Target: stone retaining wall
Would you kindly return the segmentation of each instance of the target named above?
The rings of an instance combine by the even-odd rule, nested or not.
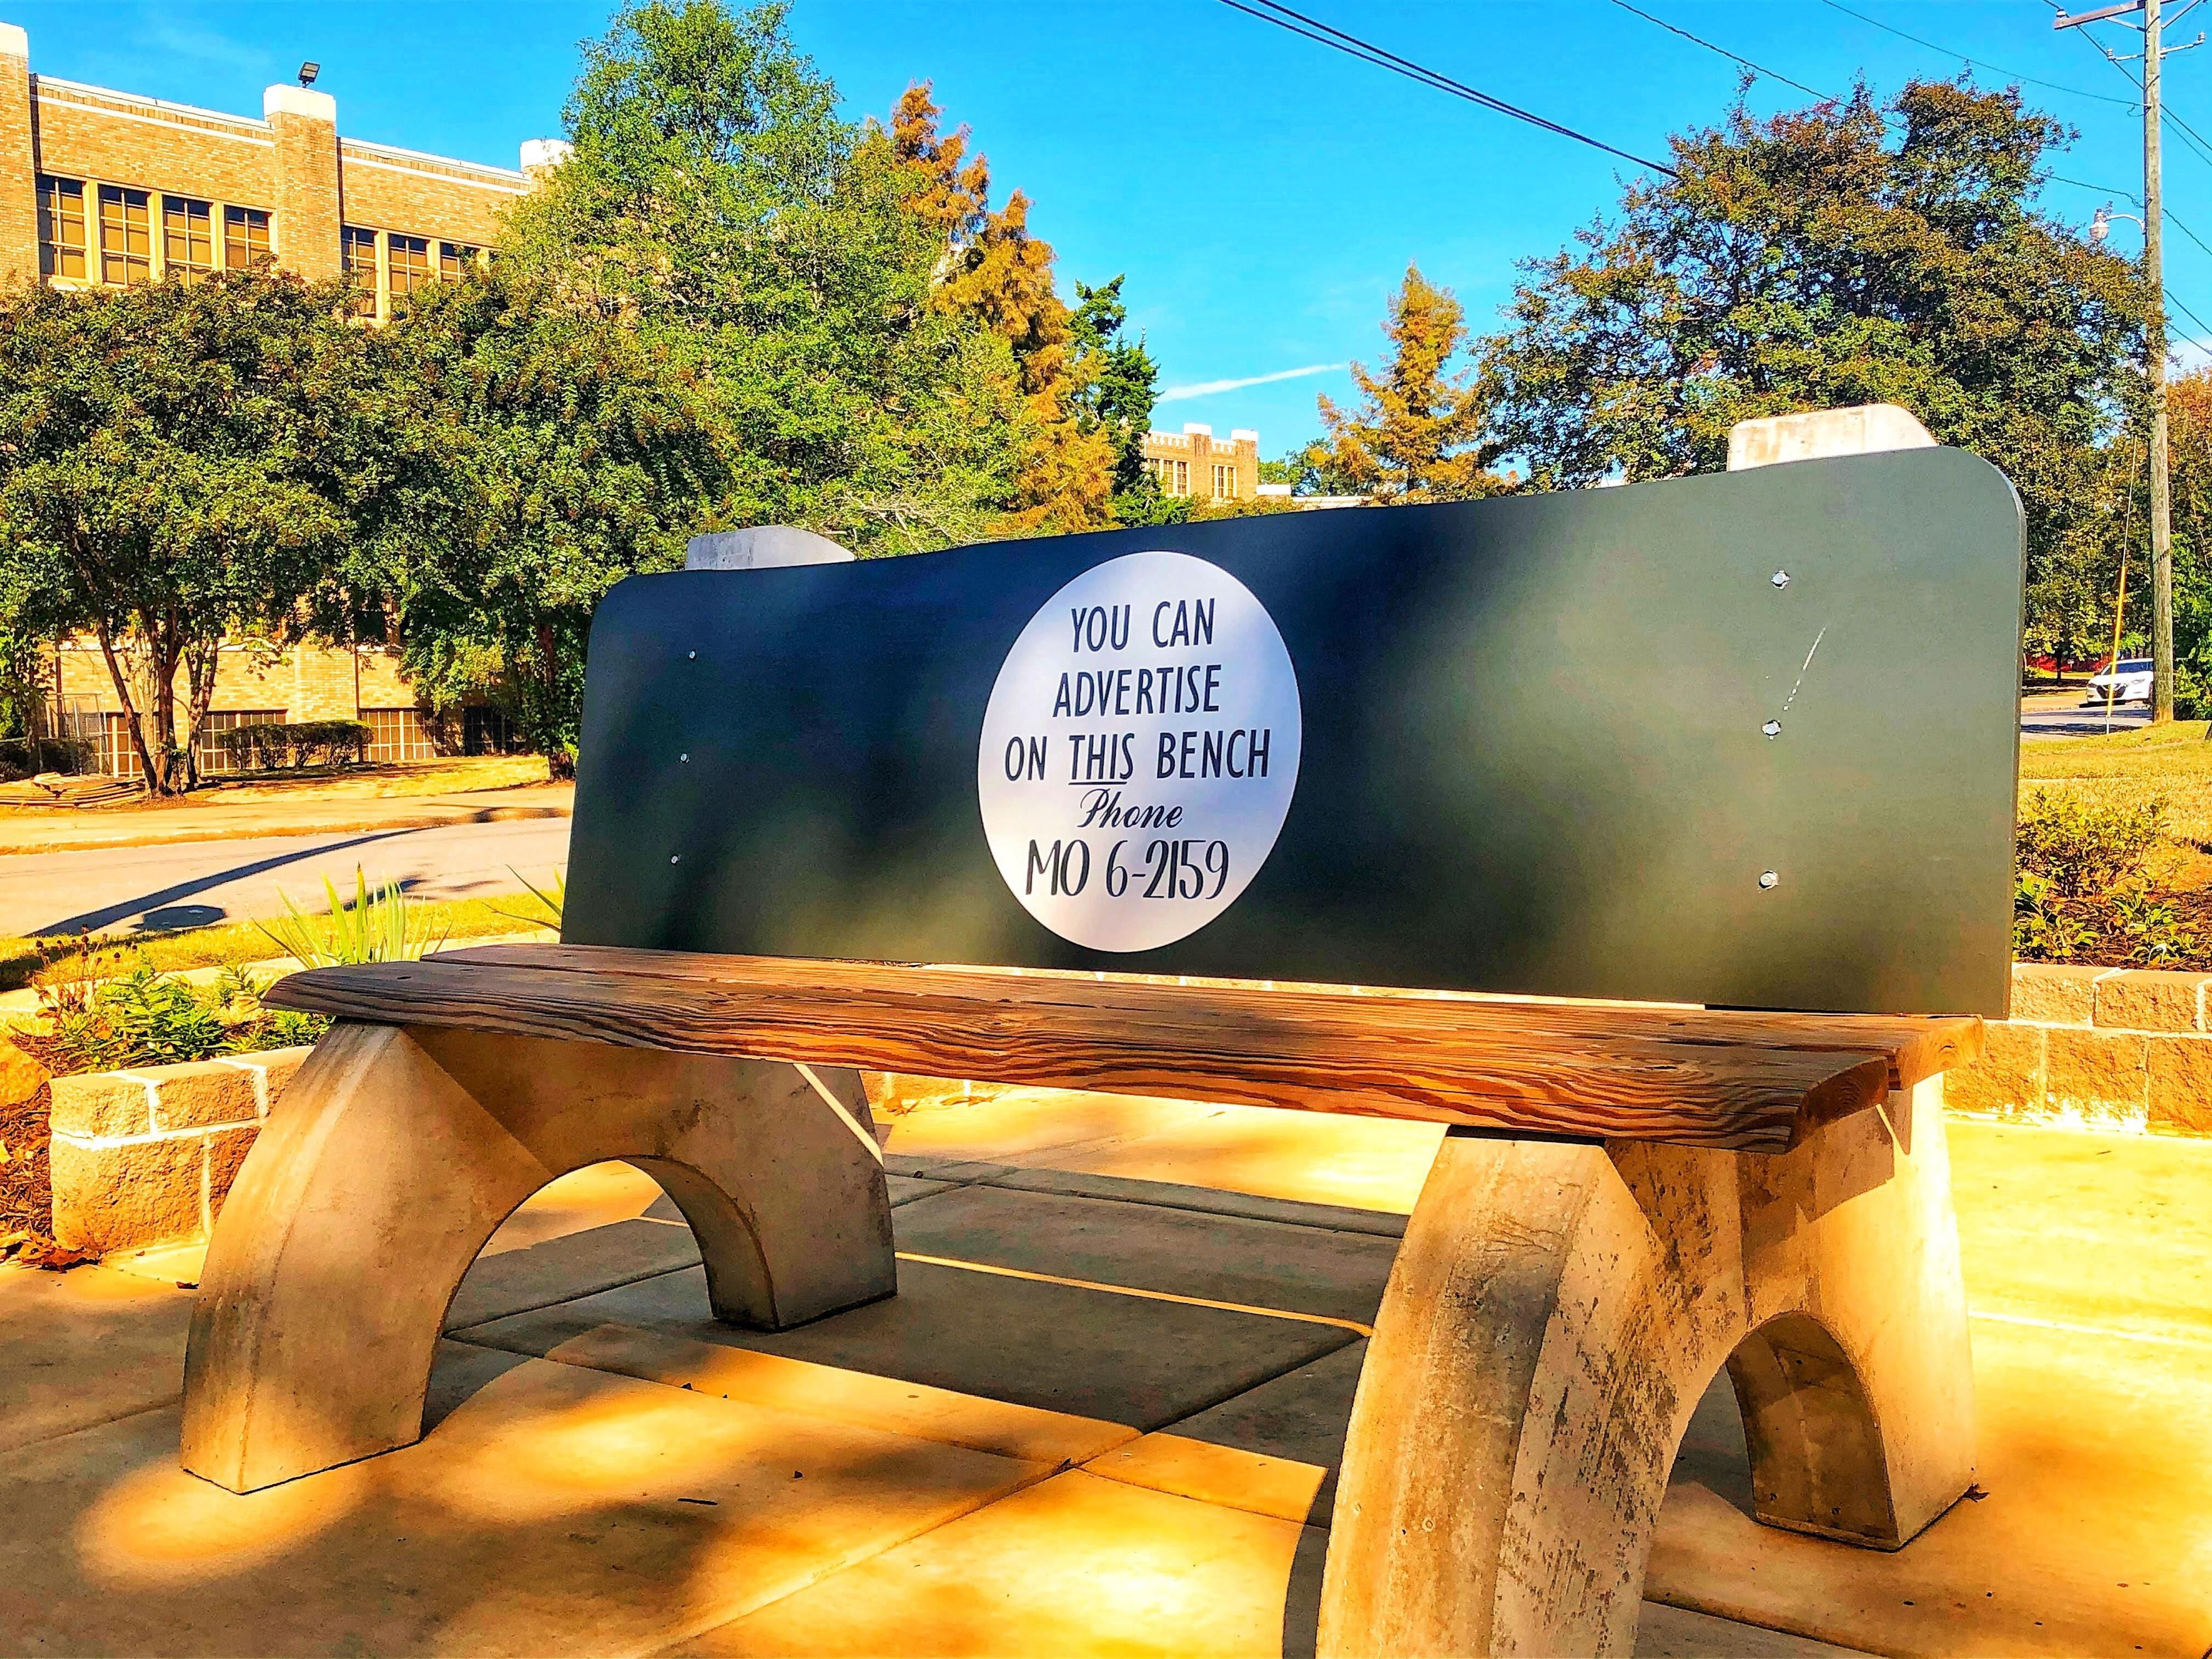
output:
[[[1990,1023],[1984,1058],[1946,1079],[1946,1108],[1966,1114],[2133,1133],[2212,1136],[2212,974],[2043,964],[2014,964],[2011,1020]]]
[[[65,1249],[112,1251],[203,1241],[274,1098],[311,1052],[305,1046],[226,1059],[111,1073],[60,1077],[52,1080],[50,1158],[55,1238]]]

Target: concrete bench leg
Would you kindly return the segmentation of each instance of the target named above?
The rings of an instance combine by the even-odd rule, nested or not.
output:
[[[1443,1142],[1398,1257],[1358,1391],[1335,1504],[1319,1629],[1322,1656],[1630,1653],[1655,1522],[1671,1464],[1698,1399],[1725,1362],[1743,1413],[1760,1521],[1871,1547],[1897,1549],[1962,1496],[1972,1479],[1973,1414],[1971,1362],[1937,1079],[1872,1112],[1821,1127],[1787,1156],[1765,1157],[1649,1145],[1521,1141],[1456,1131]]]
[[[888,1190],[855,1073],[464,1031],[340,1023],[324,1039],[282,1097],[241,1170],[213,1233],[187,1348],[181,1452],[185,1468],[240,1492],[411,1443],[418,1438],[428,1374],[444,1315],[459,1280],[498,1224],[524,1200],[555,1176],[601,1160],[624,1158],[656,1176],[697,1235],[715,1316],[733,1323],[777,1329],[896,1292]]]

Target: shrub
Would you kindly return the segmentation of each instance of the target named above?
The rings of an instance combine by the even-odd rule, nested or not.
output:
[[[325,915],[312,916],[301,912],[286,895],[281,895],[288,915],[276,924],[258,924],[261,932],[289,955],[312,967],[415,959],[444,944],[444,934],[432,939],[427,918],[394,881],[372,892],[357,865],[356,896],[350,908],[343,903],[331,882],[324,878],[330,908]]]
[[[97,757],[94,744],[88,740],[76,738],[0,738],[0,781],[15,781],[44,773],[76,775],[93,771]]]
[[[310,764],[356,764],[364,758],[373,736],[369,726],[357,720],[341,720],[290,723],[259,722],[232,727],[216,734],[216,745],[249,770],[272,770],[285,767],[298,770]]]
[[[2017,870],[2047,884],[2051,896],[2075,898],[2102,893],[2140,874],[2149,851],[2161,832],[2165,803],[2156,799],[2132,804],[2114,804],[2038,790],[2020,812],[2016,830]]]
[[[86,952],[74,968],[67,967],[39,987],[49,1030],[44,1035],[15,1032],[13,1041],[59,1075],[192,1061],[313,1042],[331,1023],[320,1016],[260,1008],[258,985],[242,972],[227,972],[215,987],[202,990],[184,979],[160,973],[135,952],[126,971],[97,981],[87,976],[98,971],[94,956]]]

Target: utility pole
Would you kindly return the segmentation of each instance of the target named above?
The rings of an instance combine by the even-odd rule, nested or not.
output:
[[[2160,68],[2162,57],[2160,0],[2130,0],[2071,16],[2061,12],[2052,20],[2055,30],[2120,17],[2140,9],[2144,43],[2142,82],[2144,113],[2143,270],[2152,301],[2147,342],[2147,368],[2151,409],[2149,454],[2154,635],[2153,723],[2170,722],[2173,717],[2174,679],[2166,368],[2166,330],[2163,294],[2160,126]],[[2100,214],[2100,225],[2115,216]]]
[[[2173,718],[2174,678],[2166,367],[2166,331],[2163,296],[2160,127],[2160,0],[2143,0],[2145,46],[2144,65],[2144,269],[2152,301],[2147,353],[2151,405],[2150,523],[2154,610],[2152,724],[2169,723]]]

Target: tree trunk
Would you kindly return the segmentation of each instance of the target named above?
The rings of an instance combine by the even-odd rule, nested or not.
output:
[[[134,749],[149,789],[154,793],[163,793],[156,781],[158,776],[145,737],[139,710],[130,687],[128,673],[116,650],[109,621],[103,616],[95,623],[95,632],[123,712]]]
[[[198,766],[198,744],[211,704],[219,665],[222,641],[218,638],[196,640],[185,645],[183,655],[187,686],[186,728],[184,746],[187,787],[197,789],[203,782]]]

